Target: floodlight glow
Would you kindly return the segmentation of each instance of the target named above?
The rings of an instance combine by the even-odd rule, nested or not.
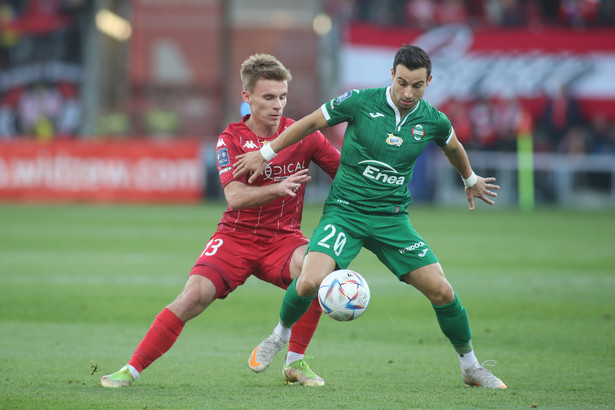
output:
[[[313,22],[313,29],[315,33],[321,36],[327,35],[331,30],[332,26],[332,22],[330,17],[326,14],[319,14],[314,17]]]
[[[102,9],[96,15],[96,25],[99,31],[119,41],[125,41],[129,39],[132,33],[132,29],[130,24],[127,20],[108,10]]]

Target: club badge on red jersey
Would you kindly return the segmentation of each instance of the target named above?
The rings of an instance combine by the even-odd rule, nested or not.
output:
[[[218,150],[217,151],[217,157],[218,167],[221,168],[226,167],[230,165],[230,158],[228,152],[228,148],[225,147]]]

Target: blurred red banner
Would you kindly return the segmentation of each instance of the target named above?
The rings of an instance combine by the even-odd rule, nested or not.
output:
[[[57,141],[46,143],[34,141],[0,141],[0,200],[44,201],[131,202],[188,203],[200,201],[203,197],[204,166],[200,155],[201,145],[197,142],[103,141]]]
[[[562,86],[566,86],[571,94],[582,103],[583,116],[588,119],[597,114],[603,114],[615,120],[615,28],[598,28],[581,31],[569,29],[544,27],[539,30],[500,28],[477,29],[463,25],[442,26],[425,32],[402,28],[384,28],[361,24],[354,24],[349,27],[342,51],[342,81],[345,89],[377,87],[390,85],[389,71],[396,51],[402,44],[415,44],[428,51],[432,59],[434,80],[426,92],[426,99],[437,106],[451,99],[465,101],[481,98],[493,99],[502,98],[517,98],[525,102],[534,114],[540,114],[545,99],[557,94]]]

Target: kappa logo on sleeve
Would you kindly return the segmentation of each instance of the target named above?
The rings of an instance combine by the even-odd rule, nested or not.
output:
[[[221,168],[226,167],[230,165],[230,158],[228,152],[228,148],[224,147],[226,148],[219,149],[217,152],[217,160],[219,168]]]

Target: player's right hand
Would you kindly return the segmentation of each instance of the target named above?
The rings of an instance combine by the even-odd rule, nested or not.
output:
[[[238,161],[234,165],[233,176],[236,178],[251,171],[252,171],[252,175],[248,178],[248,183],[253,183],[259,175],[261,175],[264,171],[266,166],[266,162],[259,150],[241,154],[237,156]]]

